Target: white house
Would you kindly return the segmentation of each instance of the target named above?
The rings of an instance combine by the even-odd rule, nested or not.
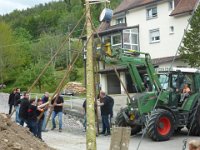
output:
[[[110,40],[111,45],[114,47],[120,47],[137,50],[143,52],[150,53],[152,59],[155,65],[158,65],[158,70],[163,70],[168,69],[176,53],[182,38],[190,17],[193,10],[197,1],[198,0],[124,0],[114,11],[114,15],[110,24],[106,23],[102,23],[99,28],[98,32],[103,41]],[[117,94],[124,93],[124,90],[113,70],[109,68],[104,64],[100,61],[100,83],[103,90],[110,94]],[[120,73],[120,77],[125,84],[129,92],[134,92],[133,84],[129,74],[126,68],[117,68]],[[177,67],[188,66],[181,61],[180,61],[178,55],[175,62],[173,65]]]

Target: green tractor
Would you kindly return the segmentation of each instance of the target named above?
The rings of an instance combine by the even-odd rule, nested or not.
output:
[[[197,69],[187,68],[174,68],[169,71],[157,74],[151,61],[150,55],[147,53],[138,52],[133,50],[121,49],[111,49],[108,45],[105,50],[105,57],[102,59],[108,64],[127,67],[135,86],[137,92],[131,99],[127,99],[127,107],[123,108],[117,115],[115,122],[117,126],[121,126],[125,127],[128,126],[132,128],[131,135],[136,134],[142,130],[145,126],[147,133],[152,140],[159,141],[164,141],[169,140],[173,133],[181,130],[182,128],[187,127],[189,131],[190,135],[199,136],[200,134],[200,74]],[[186,97],[182,93],[183,85],[187,83],[189,85],[190,91]]]

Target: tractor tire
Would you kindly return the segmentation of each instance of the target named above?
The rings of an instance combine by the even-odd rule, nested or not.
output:
[[[164,141],[169,140],[172,135],[173,135],[174,131],[174,126],[175,120],[173,114],[167,110],[161,109],[157,109],[153,111],[148,119],[146,125],[147,123],[147,132],[150,138],[155,141]]]
[[[127,127],[128,125],[123,115],[124,110],[125,112],[125,107],[124,109],[121,109],[119,113],[118,111],[115,121],[115,125],[119,127]]]
[[[126,127],[130,126],[131,128],[131,135],[134,135],[141,131],[142,127],[138,125],[131,126],[127,124],[127,123],[123,115],[123,113],[126,109],[125,107],[123,110],[122,108],[118,114],[117,114],[115,122],[115,125],[119,127]]]
[[[196,136],[200,136],[200,104],[196,105],[198,104],[196,104],[189,115],[187,127],[189,132],[189,135]]]

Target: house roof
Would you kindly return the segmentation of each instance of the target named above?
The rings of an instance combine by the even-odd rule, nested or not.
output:
[[[98,34],[102,35],[111,33],[112,31],[112,33],[115,32],[120,31],[128,27],[127,26],[124,22],[124,24],[114,25],[115,26],[110,26],[110,24],[106,22],[102,22],[99,27],[97,31],[98,31]]]
[[[174,58],[175,57],[175,60],[177,60],[181,57],[177,56],[170,56],[169,57],[165,57],[152,59],[152,63],[155,65],[158,65],[169,62],[172,62]]]
[[[165,1],[163,0],[123,0],[121,4],[114,10],[114,14],[120,13],[134,8],[139,7],[153,3],[160,1]],[[198,0],[175,0],[175,8],[170,15],[171,16],[173,16],[189,12],[191,12],[194,8],[197,1]],[[126,24],[120,24],[112,26],[110,26],[110,23],[104,22],[102,22],[98,28],[98,30],[97,28],[98,34],[103,35],[108,34],[114,32],[120,31],[124,29],[128,28]]]
[[[143,6],[148,5],[152,3],[158,2],[161,1],[165,1],[163,0],[123,0],[121,4],[114,10],[114,14],[116,14],[132,9]],[[198,0],[177,0],[173,1],[175,2],[175,8],[170,15],[172,16],[175,15],[184,13],[189,12],[191,12],[193,9],[197,1]]]
[[[121,13],[121,12],[129,10],[134,8],[143,6],[149,4],[154,3],[160,1],[165,1],[163,0],[123,0],[121,4],[114,10],[114,14]]]
[[[197,0],[179,0],[179,3],[178,1],[177,5],[170,15],[171,16],[177,15],[193,11],[194,8],[197,2]]]

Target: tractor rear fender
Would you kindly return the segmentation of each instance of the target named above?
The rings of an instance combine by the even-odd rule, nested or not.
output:
[[[186,100],[183,105],[182,108],[182,110],[189,111],[193,108],[194,108],[194,104],[195,106],[199,100],[199,104],[200,102],[200,93],[196,93],[192,95],[187,99]]]

